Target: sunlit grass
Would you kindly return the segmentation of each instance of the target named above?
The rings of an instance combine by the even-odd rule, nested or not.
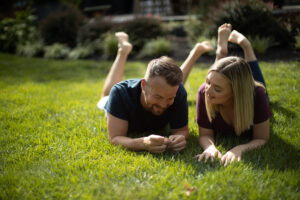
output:
[[[280,63],[260,63],[267,84],[273,115],[271,122],[271,138],[266,146],[243,155],[243,160],[228,167],[221,166],[218,162],[206,164],[196,162],[194,156],[202,151],[197,142],[198,129],[195,120],[195,105],[198,89],[206,74],[208,65],[198,64],[193,70],[185,86],[188,92],[189,110],[189,123],[191,134],[186,150],[176,154],[169,152],[157,155],[146,152],[133,152],[109,144],[107,137],[107,129],[104,113],[96,109],[96,104],[99,98],[105,77],[112,62],[80,61],[57,61],[41,59],[32,59],[0,54],[0,199],[300,199],[300,193],[300,95],[300,64],[296,62]],[[143,77],[146,67],[146,62],[128,62],[125,72],[125,78]],[[227,140],[220,138],[216,145],[224,152],[241,141],[234,138]]]

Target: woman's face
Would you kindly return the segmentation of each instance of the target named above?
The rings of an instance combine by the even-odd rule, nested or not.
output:
[[[222,74],[218,72],[214,71],[210,71],[212,72],[209,72],[206,78],[205,92],[206,94],[207,101],[212,104],[223,105],[231,105],[233,102],[233,94],[231,84],[229,80]]]

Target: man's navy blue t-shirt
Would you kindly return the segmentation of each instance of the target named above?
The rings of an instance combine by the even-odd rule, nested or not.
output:
[[[187,94],[182,84],[180,84],[179,88],[176,94],[174,102],[161,116],[157,116],[148,111],[143,108],[140,101],[141,91],[141,79],[131,79],[115,84],[111,89],[108,100],[104,108],[112,115],[118,118],[128,121],[128,127],[129,131],[152,131],[159,130],[165,128],[169,124],[171,129],[176,129],[184,127],[188,124],[188,111]]]

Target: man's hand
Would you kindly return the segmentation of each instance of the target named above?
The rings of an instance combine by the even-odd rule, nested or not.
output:
[[[169,142],[168,149],[169,149],[176,152],[181,150],[185,148],[186,146],[186,141],[185,136],[181,135],[173,135],[169,136]]]
[[[144,138],[143,143],[144,141],[145,149],[148,150],[149,152],[156,153],[161,153],[165,151],[169,143],[169,139],[158,135],[151,135],[149,136]]]
[[[210,145],[207,149],[206,148],[202,154],[200,154],[196,155],[196,159],[197,158],[199,162],[204,158],[205,159],[204,162],[206,163],[209,158],[210,158],[212,162],[213,162],[216,156],[221,159],[222,155],[217,149],[214,145]]]

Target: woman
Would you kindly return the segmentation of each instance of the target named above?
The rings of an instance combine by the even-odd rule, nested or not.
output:
[[[220,158],[222,164],[227,165],[236,160],[239,161],[243,153],[261,146],[265,144],[269,138],[269,119],[271,115],[265,88],[265,83],[256,58],[250,43],[245,36],[236,31],[231,31],[231,24],[224,24],[218,28],[218,45],[216,53],[216,61],[209,70],[206,78],[206,82],[202,84],[198,92],[197,105],[197,114],[196,118],[199,128],[199,138],[200,146],[204,149],[203,153],[197,155],[198,161],[204,159],[205,163],[209,158],[213,161],[216,156]],[[215,146],[214,134],[218,133],[225,134],[233,133],[238,136],[245,134],[252,129],[253,133],[253,138],[249,143],[236,146],[223,155],[220,152]],[[227,45],[228,41],[238,44],[244,50],[245,60],[238,57],[227,57]]]

